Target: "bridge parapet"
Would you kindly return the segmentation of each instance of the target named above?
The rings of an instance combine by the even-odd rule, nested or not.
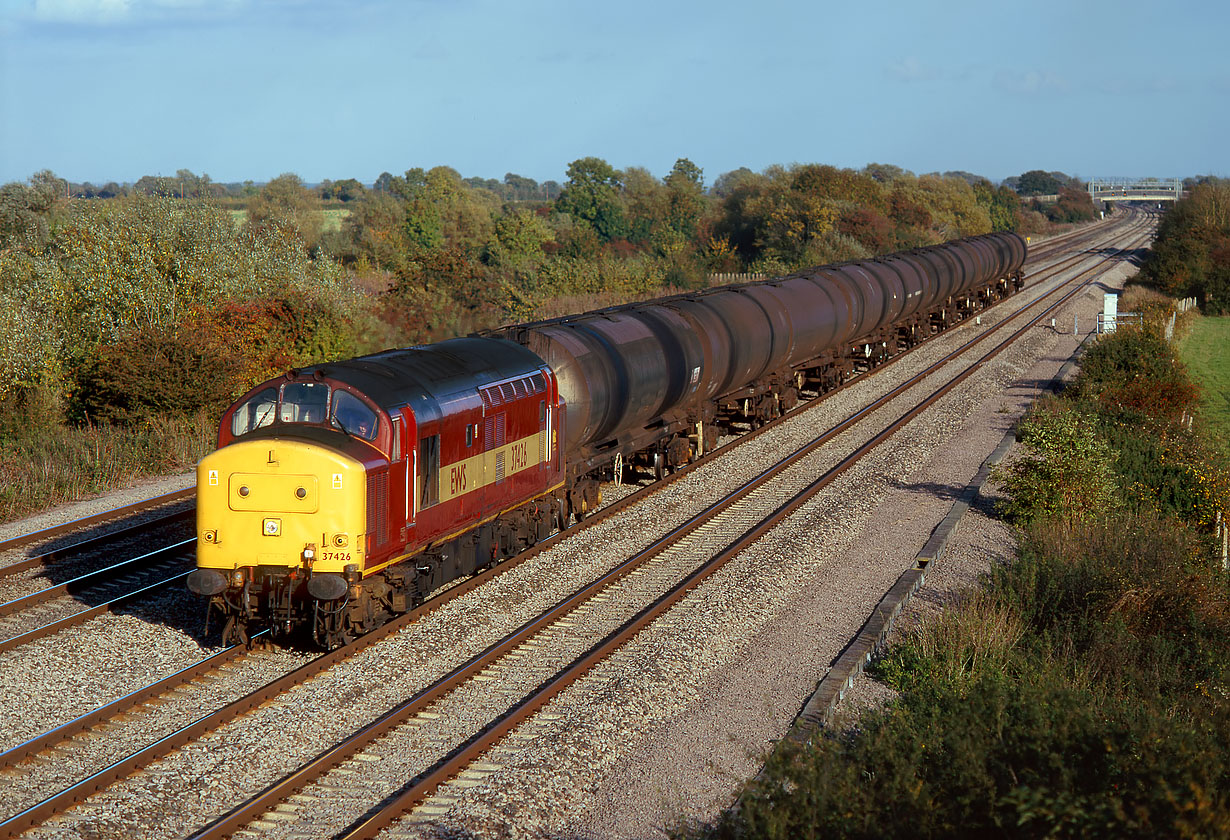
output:
[[[1110,201],[1140,200],[1153,201],[1178,201],[1182,194],[1182,183],[1180,178],[1094,178],[1090,179],[1088,187],[1091,198],[1095,200]]]

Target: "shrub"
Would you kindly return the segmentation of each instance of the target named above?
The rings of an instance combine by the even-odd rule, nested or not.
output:
[[[1018,561],[995,570],[992,586],[996,599],[1016,614],[1028,629],[1027,642],[1048,657],[1066,656],[1109,689],[1162,698],[1165,706],[1181,696],[1192,700],[1194,684],[1225,681],[1224,647],[1230,631],[1227,579],[1208,563],[1206,547],[1191,530],[1171,518],[1123,515],[1073,528],[1057,522],[1036,523],[1025,529]]]
[[[180,330],[173,327],[150,326],[130,332],[123,340],[100,347],[96,356],[78,370],[75,389],[71,394],[71,414],[79,419],[125,423],[137,423],[154,417],[187,416],[206,409],[216,413],[234,397],[244,382],[245,361],[207,335],[195,330]]]
[[[1199,395],[1188,378],[1185,369],[1166,340],[1153,328],[1124,327],[1100,338],[1082,358],[1080,374],[1064,393],[1070,399],[1091,399],[1109,408],[1119,405],[1127,409],[1142,411],[1159,418],[1170,418],[1195,406]],[[1158,395],[1150,397],[1149,391],[1156,391]]]
[[[998,468],[993,475],[1008,490],[1008,499],[1000,506],[1007,516],[1019,522],[1027,522],[1038,518],[1053,517],[1074,521],[1090,519],[1114,508],[1118,503],[1112,464],[1114,455],[1101,436],[1094,418],[1060,400],[1048,399],[1040,402],[1019,424],[1016,436],[1026,449],[1026,453]]]

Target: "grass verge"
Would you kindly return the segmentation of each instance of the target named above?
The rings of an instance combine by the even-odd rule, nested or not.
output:
[[[1201,403],[1204,415],[1223,451],[1230,455],[1230,317],[1199,317],[1194,319],[1190,331],[1179,343],[1181,358],[1202,390]]]
[[[61,425],[34,426],[37,431],[9,432],[0,438],[0,522],[8,522],[62,504],[122,488],[144,478],[171,474],[192,468],[216,443],[216,423],[203,413],[191,419],[153,420],[132,428],[107,424],[74,427]]]

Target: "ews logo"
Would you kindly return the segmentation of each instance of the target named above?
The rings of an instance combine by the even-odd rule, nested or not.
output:
[[[466,492],[468,484],[466,469],[466,464],[463,463],[452,466],[450,470],[450,495],[457,495]]]

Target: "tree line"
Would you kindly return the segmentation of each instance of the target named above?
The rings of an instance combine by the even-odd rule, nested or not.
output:
[[[715,273],[780,275],[809,266],[847,260],[998,230],[1041,232],[1052,222],[1009,187],[966,173],[917,175],[886,163],[855,170],[811,163],[732,171],[707,182],[701,167],[682,157],[662,179],[640,166],[619,170],[598,157],[570,162],[565,182],[540,182],[510,173],[501,181],[463,176],[449,166],[382,174],[370,189],[352,177],[311,186],[289,172],[264,184],[222,185],[183,169],[173,178],[144,177],[129,187],[73,185],[47,171],[0,187],[0,402],[11,415],[23,405],[46,404],[55,416],[139,422],[145,416],[215,409],[259,377],[311,361],[448,337],[510,321],[524,321],[706,285]],[[1085,219],[1095,215],[1090,204],[1077,208]]]

